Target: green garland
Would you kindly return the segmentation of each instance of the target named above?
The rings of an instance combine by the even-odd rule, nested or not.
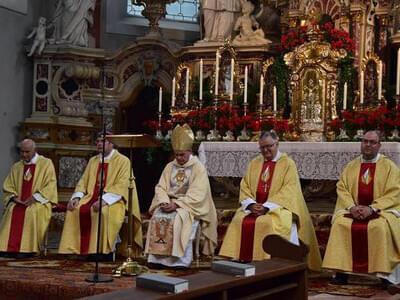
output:
[[[356,77],[357,70],[353,67],[353,62],[354,60],[351,51],[346,57],[340,60],[338,65],[339,73],[338,79],[339,83],[337,97],[336,101],[337,105],[336,107],[338,115],[341,116],[341,112],[343,108],[344,85],[347,81],[347,111],[353,111],[354,91],[356,87],[352,79]]]
[[[283,53],[275,58],[274,62],[271,67],[271,73],[275,75],[274,78],[274,83],[277,89],[277,103],[278,107],[282,107],[287,106],[288,102],[287,84],[289,77],[289,71],[285,63],[283,55]]]

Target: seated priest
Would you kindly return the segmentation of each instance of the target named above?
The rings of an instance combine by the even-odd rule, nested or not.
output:
[[[59,248],[59,254],[74,254],[85,255],[96,254],[96,248],[98,228],[98,216],[99,206],[102,205],[102,214],[100,244],[99,253],[105,256],[115,252],[116,243],[120,241],[119,233],[125,217],[125,213],[128,207],[129,192],[128,192],[130,172],[130,162],[128,158],[120,153],[114,148],[114,144],[100,134],[97,140],[97,150],[99,154],[90,159],[84,172],[75,189],[75,191],[67,205],[67,212]],[[139,208],[136,190],[134,187],[132,201],[134,225],[134,241],[132,247],[133,255],[139,255],[142,250],[142,235]],[[104,142],[104,160],[103,179],[104,193],[100,202],[100,189],[102,162],[103,140]]]
[[[249,165],[247,171],[240,184],[240,206],[236,212],[231,223],[228,228],[219,255],[229,257],[244,262],[269,259],[270,255],[264,252],[262,244],[265,237],[272,234],[279,235],[294,244],[299,245],[299,239],[310,248],[307,259],[309,269],[320,270],[321,260],[315,233],[309,213],[304,200],[295,163],[285,153],[280,153],[278,138],[275,132],[265,132],[260,136],[259,145],[261,154],[252,160]]]
[[[379,153],[381,145],[378,131],[368,131],[361,142],[361,156],[350,162],[345,168],[337,185],[337,200],[329,239],[322,267],[338,271],[332,283],[341,285],[347,283],[348,273],[374,274],[381,278],[385,287],[390,283],[400,283],[400,273],[397,267],[400,261],[400,172],[398,168],[390,159]]]
[[[21,160],[13,165],[10,172],[6,178],[3,187],[5,206],[4,212],[0,227],[0,252],[8,252],[7,255],[26,256],[39,252],[39,251],[48,228],[51,217],[51,211],[52,205],[57,205],[57,187],[55,170],[51,160],[40,155],[36,151],[35,141],[29,139],[24,139],[20,145],[20,150]]]
[[[160,266],[189,268],[193,257],[193,241],[199,229],[203,241],[201,252],[205,255],[213,255],[217,242],[217,220],[216,211],[213,201],[207,171],[197,157],[192,154],[192,147],[194,136],[189,126],[186,124],[182,126],[177,125],[172,134],[171,141],[175,156],[174,160],[167,164],[155,189],[155,195],[149,210],[152,216],[147,234],[145,253],[148,254],[148,262]]]

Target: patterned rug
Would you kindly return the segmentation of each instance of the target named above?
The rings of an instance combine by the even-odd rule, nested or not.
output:
[[[349,284],[339,286],[330,284],[331,278],[325,278],[321,277],[313,278],[309,279],[308,286],[308,292],[314,292],[324,294],[328,294],[346,296],[354,296],[358,297],[367,298],[371,297],[382,291],[379,280],[374,279],[370,278],[358,277],[353,277],[351,276],[349,280]]]

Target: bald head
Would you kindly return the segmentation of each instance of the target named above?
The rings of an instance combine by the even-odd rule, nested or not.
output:
[[[36,152],[36,145],[34,141],[30,139],[25,139],[21,142],[20,147],[20,151],[21,159],[27,163],[31,161]]]

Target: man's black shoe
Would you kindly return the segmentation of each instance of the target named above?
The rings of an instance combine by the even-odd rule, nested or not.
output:
[[[392,285],[392,283],[386,279],[382,278],[381,279],[381,285],[382,289],[387,290],[390,285]]]
[[[347,285],[348,281],[348,274],[342,273],[336,273],[335,277],[331,280],[331,284],[336,285]]]

